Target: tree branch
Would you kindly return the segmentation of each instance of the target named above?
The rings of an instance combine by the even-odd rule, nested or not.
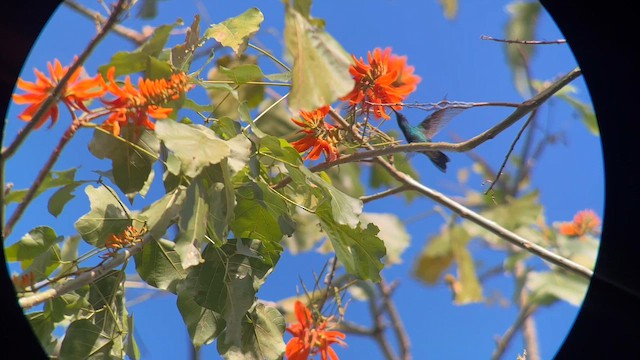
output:
[[[146,234],[141,242],[130,248],[123,249],[113,257],[102,264],[86,272],[79,275],[75,278],[64,283],[58,286],[52,286],[50,289],[27,296],[19,299],[19,304],[23,309],[27,309],[47,301],[75,290],[81,287],[96,281],[113,269],[124,263],[134,255],[141,251],[144,245],[148,242],[153,240],[150,234]]]
[[[400,355],[402,360],[411,360],[412,357],[410,351],[410,341],[401,318],[394,303],[391,298],[391,290],[383,278],[380,283],[377,284],[382,296],[383,305],[390,319],[400,347]]]
[[[73,0],[65,0],[64,4],[76,11],[80,14],[90,19],[97,21],[99,24],[103,25],[109,20],[98,12],[94,10],[87,8]],[[147,39],[149,37],[141,33],[130,28],[118,24],[113,25],[113,31],[118,34],[133,42],[137,45],[142,45]]]

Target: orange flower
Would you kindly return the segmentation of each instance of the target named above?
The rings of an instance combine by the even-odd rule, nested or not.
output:
[[[58,59],[55,59],[53,64],[49,62],[47,65],[49,70],[50,78],[35,68],[36,82],[29,82],[19,78],[17,82],[17,88],[27,91],[27,94],[13,94],[13,101],[17,104],[30,104],[18,117],[22,120],[27,122],[31,121],[34,115],[51,94],[53,90],[68,71],[69,67],[63,67]],[[84,67],[79,67],[71,76],[65,86],[62,90],[61,101],[71,110],[77,109],[89,112],[84,103],[85,102],[103,95],[106,90],[106,85],[101,75],[91,78],[86,78],[78,81],[80,75],[85,73]],[[34,128],[38,129],[50,118],[51,120],[50,128],[57,122],[59,115],[58,105],[54,103]]]
[[[559,232],[563,235],[571,237],[580,237],[589,233],[596,233],[601,223],[600,219],[593,210],[585,210],[577,212],[572,222],[564,222],[559,224]]]
[[[110,131],[118,137],[121,127],[131,124],[137,129],[143,127],[151,130],[155,130],[155,124],[148,118],[165,119],[174,109],[161,107],[172,100],[177,100],[181,94],[191,89],[187,76],[183,73],[174,74],[169,80],[165,79],[153,80],[140,78],[138,82],[138,88],[134,87],[129,76],[125,77],[125,82],[122,88],[117,85],[114,77],[116,68],[112,67],[108,71],[107,76],[109,83],[107,88],[109,92],[115,96],[115,100],[102,100],[112,114],[102,123],[102,127]]]
[[[290,360],[307,360],[310,355],[320,354],[322,360],[327,360],[329,357],[332,360],[339,360],[338,354],[330,347],[335,343],[345,347],[347,345],[342,339],[346,338],[344,333],[337,331],[327,330],[327,327],[331,325],[330,319],[322,319],[319,323],[314,321],[310,310],[301,301],[296,301],[294,307],[296,316],[298,323],[289,325],[286,330],[294,336],[286,345],[285,356]]]
[[[372,52],[368,52],[368,66],[362,58],[358,59],[352,55],[355,62],[349,70],[356,82],[353,90],[341,100],[348,100],[352,107],[360,104],[363,112],[368,113],[372,108],[375,118],[390,119],[383,105],[373,105],[369,103],[380,104],[395,104],[401,102],[416,89],[417,85],[422,79],[418,76],[413,74],[414,67],[406,65],[407,57],[392,55],[390,47],[383,50],[377,48]],[[402,105],[392,105],[393,110],[402,110]]]
[[[304,159],[308,159],[315,160],[319,159],[321,154],[324,153],[327,160],[332,161],[337,158],[338,152],[336,145],[338,141],[336,137],[336,132],[338,129],[324,120],[329,111],[329,106],[325,106],[310,112],[304,111],[300,111],[302,122],[292,118],[291,120],[299,126],[303,128],[300,132],[305,133],[304,137],[290,144],[300,153],[302,153],[310,149],[311,150]]]

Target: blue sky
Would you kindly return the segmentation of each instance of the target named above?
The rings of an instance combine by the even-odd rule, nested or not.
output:
[[[372,48],[390,46],[396,54],[405,55],[423,80],[408,101],[434,102],[444,98],[460,101],[523,101],[514,88],[501,44],[480,40],[481,34],[502,38],[508,17],[505,7],[509,1],[461,2],[458,17],[452,21],[446,20],[437,1],[404,1],[376,0],[365,2],[343,2],[338,9],[334,2],[317,2],[312,9],[313,16],[326,19],[328,31],[351,53],[364,57]],[[441,217],[431,216],[407,225],[413,241],[403,256],[404,263],[385,270],[385,279],[401,281],[394,297],[411,337],[414,358],[487,358],[495,347],[494,337],[503,333],[512,323],[516,315],[516,309],[483,304],[456,306],[452,304],[450,291],[444,286],[426,287],[410,277],[412,263],[429,237],[437,232],[442,224]],[[548,222],[570,220],[576,211],[591,207],[602,215],[604,196],[604,181],[600,140],[588,132],[571,109],[562,102],[553,101],[541,111],[541,123],[553,131],[565,131],[567,143],[551,146],[537,164],[531,186],[539,188]],[[278,56],[282,54],[283,5],[277,1],[248,2],[171,0],[160,2],[159,17],[147,23],[132,16],[123,23],[139,31],[144,25],[157,26],[173,22],[179,17],[189,24],[195,13],[201,13],[203,27],[236,15],[255,5],[266,15],[258,40]],[[172,295],[165,295],[131,307],[145,359],[173,359],[186,357],[188,336]],[[83,49],[95,32],[94,23],[63,6],[52,18],[38,40],[23,69],[23,78],[33,80],[33,68],[43,69],[48,61],[58,57],[66,65]],[[319,272],[329,256],[311,252],[294,256],[285,254],[259,294],[262,299],[274,301],[295,294],[299,276],[310,281],[312,271]],[[65,128],[57,126],[50,130],[40,130],[31,136],[22,152],[9,162],[5,177],[18,188],[27,188]],[[76,197],[58,220],[46,212],[46,195],[35,201],[8,241],[12,243],[34,226],[49,225],[62,235],[74,234],[73,221],[89,210],[82,190],[76,190]],[[565,303],[541,310],[536,318],[542,358],[552,358],[569,331],[579,309]],[[497,123],[509,113],[508,109],[473,109],[457,117],[435,139],[443,141],[452,140],[452,134],[467,139]],[[573,69],[576,63],[567,44],[539,47],[532,64],[533,77],[543,80],[554,78]],[[451,154],[450,170],[442,175],[424,157],[416,156],[411,159],[426,185],[450,195],[456,195],[457,168],[470,166],[471,162],[465,154]],[[95,159],[86,150],[92,131],[80,132],[63,154],[55,169],[62,170],[80,166],[78,178],[93,179],[92,170],[106,170],[109,164]],[[405,219],[429,212],[435,204],[425,198],[408,205],[398,198],[365,206],[367,212],[393,212]],[[516,126],[475,150],[497,169],[519,127]],[[116,51],[133,49],[129,42],[113,35],[104,41],[86,64],[87,72],[92,73]],[[372,340],[349,337],[349,348],[337,350],[342,359],[383,358]],[[541,19],[537,40],[551,40],[563,38],[552,19],[545,14]],[[510,299],[513,279],[499,278],[485,283],[485,295],[497,290]],[[24,124],[16,118],[22,107],[11,106],[4,135],[10,140]],[[487,262],[499,263],[500,256],[472,242],[472,250]],[[367,321],[365,308],[354,302],[346,315],[355,321]],[[522,350],[522,338],[516,337],[504,359],[514,359]],[[572,83],[579,91],[576,96],[583,101],[589,102],[588,90],[581,78]],[[135,208],[141,207],[162,189],[157,183],[147,199],[135,203]],[[471,177],[469,185],[478,191],[484,189],[481,178]],[[407,115],[415,122],[425,114],[407,110]],[[215,345],[202,352],[216,359]],[[183,35],[171,37],[171,44],[182,42]],[[382,130],[395,129],[395,123],[383,124]],[[96,6],[94,1],[84,1],[85,6]]]

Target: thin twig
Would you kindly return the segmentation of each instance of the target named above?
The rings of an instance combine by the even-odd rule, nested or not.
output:
[[[492,360],[499,360],[502,356],[506,350],[513,337],[522,326],[525,320],[531,316],[538,308],[535,306],[527,306],[522,308],[515,321],[513,325],[501,336],[497,342],[496,347],[491,357]]]
[[[101,25],[105,24],[109,20],[103,16],[98,12],[94,10],[87,8],[73,0],[65,0],[64,4],[81,14],[93,20],[97,21]],[[137,31],[119,24],[115,24],[113,27],[113,31],[118,34],[133,42],[137,45],[143,44],[149,37]]]
[[[399,344],[400,350],[400,355],[402,360],[411,360],[412,357],[410,351],[410,340],[396,307],[391,298],[391,289],[383,279],[377,284],[382,297],[383,305],[389,317]]]
[[[489,187],[484,194],[487,195],[493,188],[500,178],[509,158],[521,136],[531,122],[535,117],[537,110],[533,110],[530,114],[528,118],[516,136],[509,149],[494,179]],[[522,161],[524,164],[525,160],[523,157]]]
[[[560,39],[548,41],[530,40],[516,40],[500,39],[485,35],[483,35],[479,38],[482,40],[486,40],[506,43],[526,45],[551,45],[564,44],[568,42],[564,39]]]
[[[5,225],[3,231],[3,239],[6,239],[11,233],[15,225],[22,216],[24,212],[36,195],[39,189],[57,161],[64,148],[73,137],[77,130],[82,127],[84,122],[80,120],[75,120],[65,132],[61,138],[57,146],[55,147],[47,161],[40,170],[29,189]]]
[[[376,200],[389,196],[405,191],[409,188],[403,185],[393,188],[374,194],[365,196],[361,196],[360,199],[363,203],[367,203]]]

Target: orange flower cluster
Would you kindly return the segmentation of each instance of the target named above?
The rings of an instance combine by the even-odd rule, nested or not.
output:
[[[304,111],[300,111],[301,121],[291,118],[294,123],[303,128],[299,131],[306,134],[303,138],[292,143],[292,145],[300,154],[311,149],[304,159],[308,159],[315,160],[319,159],[321,154],[324,153],[325,157],[328,161],[332,161],[336,159],[338,155],[337,145],[338,139],[337,134],[338,128],[326,122],[325,119],[330,109],[328,105],[310,112]]]
[[[129,76],[127,76],[123,87],[119,87],[114,78],[116,68],[112,67],[108,70],[107,77],[109,82],[108,91],[117,97],[113,100],[101,100],[112,113],[101,126],[118,136],[122,127],[131,124],[137,128],[144,127],[151,130],[155,130],[155,124],[150,121],[149,117],[160,119],[166,118],[174,109],[161,107],[168,102],[177,99],[192,87],[188,83],[188,78],[185,73],[173,74],[170,80],[163,79],[155,80],[144,79],[140,78],[138,82],[138,88],[134,87]]]
[[[122,234],[112,234],[105,242],[105,247],[109,252],[102,258],[107,258],[112,256],[119,250],[123,248],[130,247],[142,241],[142,236],[148,232],[148,228],[144,225],[142,228],[138,229],[132,226],[128,226],[123,232]]]
[[[382,104],[396,104],[400,103],[415,90],[421,78],[414,74],[414,67],[408,66],[406,56],[397,56],[391,53],[390,47],[383,50],[377,48],[372,52],[368,52],[368,65],[362,58],[358,59],[352,54],[355,64],[348,69],[356,82],[353,90],[341,100],[347,100],[353,106],[360,105],[365,114],[372,110],[375,117],[386,119],[390,118]],[[396,110],[402,110],[402,105],[388,105]]]
[[[50,79],[43,73],[36,69],[34,71],[36,78],[36,82],[29,82],[19,78],[17,82],[17,88],[28,92],[25,94],[13,94],[13,101],[17,104],[30,104],[18,117],[22,120],[29,122],[37,111],[51,95],[53,90],[68,71],[70,67],[63,67],[58,59],[55,59],[53,64],[47,63]],[[79,67],[71,76],[62,91],[61,100],[70,110],[78,109],[89,112],[84,103],[105,94],[106,90],[106,85],[100,74],[93,78],[79,79],[81,74],[85,73],[84,67]],[[59,116],[58,104],[53,104],[48,111],[36,125],[35,128],[40,128],[50,118],[52,127],[57,121]]]
[[[115,68],[110,68],[107,73],[108,85],[100,74],[93,78],[79,80],[80,75],[86,72],[81,66],[70,78],[63,90],[61,100],[70,111],[81,110],[87,113],[92,113],[84,104],[98,97],[106,107],[106,112],[109,116],[101,126],[118,136],[123,126],[133,125],[137,129],[141,127],[154,130],[155,126],[149,117],[159,119],[165,118],[174,110],[163,106],[172,100],[176,100],[193,86],[188,83],[189,77],[184,73],[173,74],[170,79],[139,79],[137,87],[133,86],[130,77],[126,77],[122,87],[117,84],[114,78]],[[54,64],[48,63],[50,78],[36,69],[35,73],[38,80],[34,83],[19,79],[17,83],[18,88],[28,92],[24,94],[13,94],[13,101],[18,104],[29,104],[28,108],[19,115],[20,119],[29,122],[37,111],[51,95],[53,90],[62,78],[68,71],[68,67],[62,67],[59,60],[55,59]],[[40,128],[50,118],[52,127],[59,117],[59,107],[55,103],[38,123],[35,128]],[[108,92],[116,98],[107,101],[103,96]]]
[[[589,233],[593,234],[597,233],[599,226],[600,228],[601,221],[597,214],[592,210],[584,210],[578,212],[574,217],[573,222],[564,222],[559,225],[559,232],[563,235],[571,237],[580,237]]]
[[[298,323],[290,325],[287,329],[294,337],[287,343],[285,353],[288,360],[307,360],[310,355],[320,354],[322,360],[326,360],[329,358],[332,360],[339,360],[338,354],[330,347],[335,343],[345,347],[347,345],[342,339],[346,338],[344,333],[338,331],[326,330],[331,324],[330,319],[323,319],[319,322],[314,322],[311,312],[302,302],[296,301],[294,307],[296,316]]]

